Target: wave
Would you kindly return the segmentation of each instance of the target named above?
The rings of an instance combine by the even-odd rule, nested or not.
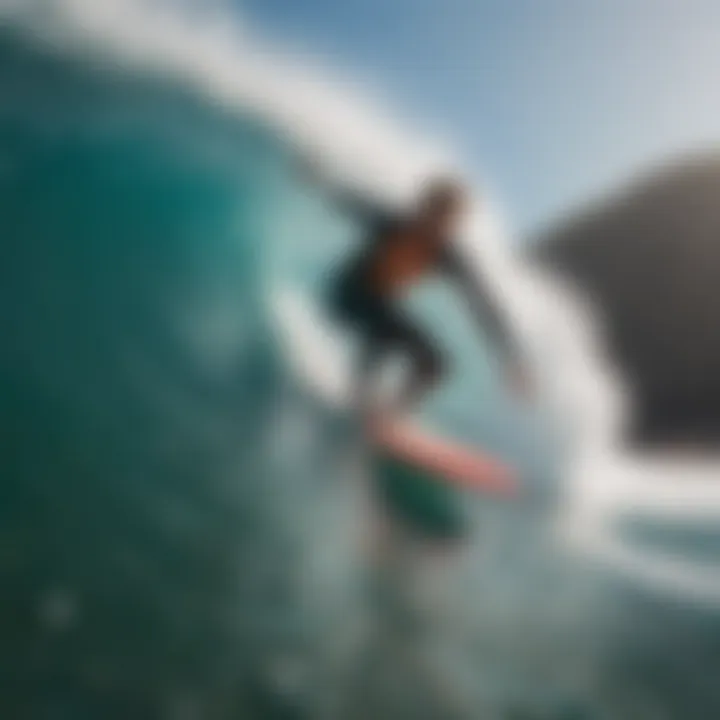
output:
[[[330,473],[323,451],[329,420],[297,399],[286,360],[273,342],[269,303],[288,284],[314,288],[330,260],[359,230],[332,212],[294,173],[297,152],[313,154],[335,179],[402,201],[430,170],[459,167],[449,150],[417,138],[339,80],[327,80],[247,32],[223,4],[185,14],[173,3],[69,0],[49,3],[4,2],[0,27],[0,296],[4,310],[0,331],[4,485],[2,534],[16,549],[16,562],[3,566],[16,607],[40,608],[36,642],[49,659],[43,674],[49,685],[61,670],[69,683],[61,702],[85,710],[89,656],[97,668],[91,680],[103,687],[135,689],[123,696],[125,718],[147,707],[146,686],[159,688],[152,702],[204,707],[211,697],[235,698],[234,679],[269,665],[281,685],[333,663],[285,663],[286,656],[321,656],[353,632],[361,580],[351,532],[353,511],[344,487],[321,484]],[[574,450],[561,527],[591,516],[593,529],[626,508],[598,498],[598,488],[618,487],[606,478],[617,476],[627,393],[605,360],[583,309],[558,283],[514,262],[497,216],[477,211],[464,237],[467,252],[485,262],[534,362],[545,410],[574,434],[565,442]],[[537,464],[489,372],[478,378],[463,372],[437,411],[462,434]],[[465,604],[488,637],[508,606],[528,609],[483,555],[483,570],[501,579],[485,592],[483,616],[470,598]],[[547,546],[527,543],[527,507],[503,532],[542,566]],[[648,582],[686,597],[695,580],[659,572]],[[259,683],[243,686],[242,704],[286,702]],[[7,628],[7,657],[22,657],[26,636]],[[62,655],[53,651],[55,632],[74,639]],[[535,629],[553,636],[556,625],[540,612]],[[475,350],[458,343],[458,356],[475,367]],[[491,397],[481,408],[461,401],[468,397]],[[655,491],[645,486],[632,503],[646,502]],[[110,644],[123,650],[108,659],[100,650]],[[56,700],[37,697],[39,715]]]

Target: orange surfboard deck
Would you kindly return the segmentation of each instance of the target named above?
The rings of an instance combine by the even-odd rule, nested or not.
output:
[[[444,439],[405,422],[394,422],[380,424],[370,431],[370,437],[377,447],[396,460],[418,468],[435,476],[450,484],[471,490],[509,497],[517,496],[519,489],[517,479],[512,469],[499,460],[488,455]]]

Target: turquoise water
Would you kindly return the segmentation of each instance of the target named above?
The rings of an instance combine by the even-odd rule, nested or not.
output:
[[[337,217],[291,171],[290,149],[258,120],[211,104],[176,81],[128,73],[32,44],[6,28],[0,34],[0,348],[2,501],[0,505],[0,662],[7,689],[0,694],[0,715],[10,718],[298,718],[332,692],[332,649],[370,602],[349,528],[356,506],[326,448],[334,420],[302,400],[273,341],[266,300],[273,287],[288,281],[316,289],[329,262],[359,231]],[[481,442],[525,469],[526,498],[511,507],[466,499],[482,531],[470,540],[454,587],[451,613],[461,628],[459,640],[438,621],[439,646],[449,648],[448,672],[470,698],[470,718],[707,718],[720,706],[714,680],[719,651],[715,616],[644,597],[558,554],[546,532],[553,486],[549,465],[529,425],[517,430],[517,413],[503,399],[487,356],[480,362],[458,342],[458,371],[452,385],[434,401],[428,413],[459,437]],[[400,717],[389,692],[381,717]],[[448,718],[446,710],[426,704],[428,717]],[[415,678],[403,686],[419,694],[424,684]],[[442,313],[443,297],[425,299]]]

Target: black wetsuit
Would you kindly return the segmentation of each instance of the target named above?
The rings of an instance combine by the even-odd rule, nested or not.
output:
[[[329,304],[337,318],[359,332],[364,342],[362,363],[364,372],[386,352],[397,351],[406,354],[413,363],[417,372],[425,381],[436,382],[445,372],[447,365],[445,358],[436,341],[407,314],[397,300],[396,293],[381,292],[372,281],[373,267],[403,235],[404,230],[411,227],[411,222],[400,215],[389,213],[351,195],[336,195],[335,199],[341,208],[350,214],[366,228],[366,238],[359,250],[338,269],[331,282]],[[488,294],[476,271],[470,269],[457,253],[451,240],[435,243],[437,249],[429,264],[428,273],[441,273],[459,284],[494,345],[505,356],[515,357],[515,348],[503,318]]]

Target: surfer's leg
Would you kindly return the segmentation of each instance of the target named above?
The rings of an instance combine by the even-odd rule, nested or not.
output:
[[[424,398],[447,374],[447,364],[443,354],[431,338],[418,327],[411,319],[404,316],[398,311],[394,311],[391,326],[385,342],[401,351],[408,359],[410,367],[403,384],[391,408],[391,414],[401,416],[409,412],[421,402]]]
[[[443,355],[429,336],[425,333],[390,300],[364,292],[346,290],[338,306],[340,318],[357,332],[361,343],[358,361],[355,367],[353,398],[354,404],[365,418],[377,415],[396,417],[411,411],[446,374],[446,365]],[[398,352],[408,359],[410,367],[401,387],[394,400],[379,407],[374,388],[374,382],[383,360],[392,352]]]
[[[365,332],[362,336],[358,359],[355,369],[353,396],[354,404],[362,417],[368,417],[375,413],[374,386],[374,381],[379,371],[382,360],[385,353],[385,348],[381,340],[371,332]]]
[[[437,386],[445,375],[445,363],[441,355],[430,346],[417,345],[409,348],[411,357],[412,366],[404,387],[397,400],[397,406],[400,413],[407,412],[413,409],[431,390]]]
[[[335,283],[328,300],[329,309],[336,319],[354,334],[358,341],[358,350],[356,359],[352,366],[351,387],[351,405],[362,417],[366,417],[372,410],[373,382],[381,361],[383,352],[382,333],[384,309],[383,304],[355,284]]]

